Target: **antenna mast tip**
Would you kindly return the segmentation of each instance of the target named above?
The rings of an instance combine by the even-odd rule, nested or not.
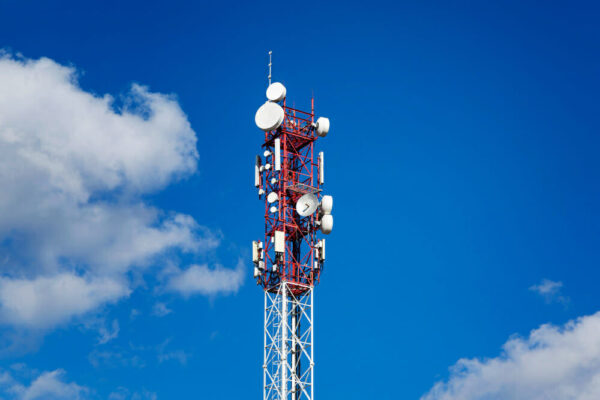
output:
[[[270,51],[268,52],[269,56],[269,65],[268,63],[269,71],[268,78],[269,86],[271,85],[272,71],[271,73],[272,63],[272,51]]]

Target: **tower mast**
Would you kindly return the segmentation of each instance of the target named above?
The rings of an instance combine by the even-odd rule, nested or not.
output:
[[[324,153],[315,154],[315,143],[318,138],[326,136],[329,130],[329,119],[321,117],[315,121],[314,104],[311,99],[311,111],[304,111],[286,106],[286,89],[280,82],[271,83],[272,52],[269,52],[269,86],[267,90],[268,102],[259,108],[255,117],[256,125],[264,131],[263,152],[256,157],[255,172],[255,184],[259,198],[265,201],[265,232],[264,241],[258,240],[253,242],[254,277],[264,292],[264,339],[263,400],[314,400],[314,287],[319,282],[325,261],[325,239],[319,239],[320,233],[329,234],[333,226],[331,211],[333,203],[332,197],[323,195],[324,173]]]

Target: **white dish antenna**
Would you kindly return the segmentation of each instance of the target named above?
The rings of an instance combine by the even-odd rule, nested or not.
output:
[[[272,192],[268,194],[267,199],[268,203],[273,203],[279,200],[277,193],[273,192]]]
[[[332,209],[333,205],[333,200],[332,196],[328,195],[326,195],[322,197],[321,204],[321,209],[323,212],[323,214],[327,215],[331,214]]]
[[[266,95],[269,101],[274,102],[278,102],[284,99],[286,95],[286,89],[284,85],[278,82],[273,82],[275,83],[270,84],[268,88],[267,87]]]
[[[321,225],[320,225],[322,233],[327,234],[331,233],[333,226],[333,216],[329,214],[330,215],[323,215],[322,219],[321,220]]]
[[[319,137],[324,137],[328,134],[330,127],[330,122],[328,118],[323,117],[319,117],[316,122],[316,131]]]
[[[267,102],[260,107],[257,111],[255,117],[255,123],[261,130],[266,131],[270,131],[278,128],[283,122],[285,113],[282,107],[275,103],[271,102]]]
[[[319,204],[317,198],[314,194],[308,193],[301,196],[298,200],[296,204],[296,210],[299,215],[305,217],[312,215],[317,209]]]

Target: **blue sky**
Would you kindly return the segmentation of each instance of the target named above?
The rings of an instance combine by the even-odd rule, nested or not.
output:
[[[306,109],[314,92],[317,114],[331,118],[331,133],[318,144],[327,154],[327,191],[335,197],[335,228],[328,241],[328,264],[316,293],[316,398],[497,399],[528,398],[579,388],[575,399],[597,398],[588,381],[573,383],[569,376],[600,376],[596,363],[581,360],[543,383],[528,381],[527,354],[561,364],[564,342],[597,360],[600,260],[599,177],[600,7],[592,2],[497,2],[418,2],[302,2],[98,2],[0,1],[0,45],[6,52],[0,63],[0,173],[5,198],[0,207],[0,398],[205,399],[261,398],[262,392],[262,293],[251,279],[250,242],[263,234],[262,209],[252,184],[253,160],[262,140],[252,118],[265,97],[267,52],[273,50],[273,78],[286,84],[289,100]],[[525,378],[504,379],[496,363]],[[463,375],[448,370],[462,358],[480,361],[460,365]],[[37,305],[25,305],[32,290],[40,293]],[[176,283],[193,282],[190,290]]]

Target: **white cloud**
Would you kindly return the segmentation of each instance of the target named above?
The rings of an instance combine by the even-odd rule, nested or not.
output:
[[[242,284],[245,276],[244,264],[240,259],[235,269],[227,269],[218,265],[214,268],[210,268],[206,265],[194,265],[185,270],[180,270],[170,277],[167,287],[170,290],[178,292],[184,296],[188,296],[196,294],[211,295],[221,292],[226,293],[232,293],[236,292]]]
[[[191,355],[183,350],[166,350],[171,341],[170,337],[162,343],[156,347],[158,361],[161,363],[173,360],[178,362],[183,365],[187,364],[187,362]]]
[[[101,398],[90,388],[66,380],[66,374],[64,370],[60,369],[40,373],[24,364],[14,364],[8,369],[0,371],[0,399],[7,400],[84,400]],[[124,387],[119,387],[108,395],[108,400],[157,400],[157,394],[144,388],[140,390],[132,391]]]
[[[118,320],[114,319],[111,325],[111,328],[107,328],[104,324],[99,327],[99,333],[98,344],[105,344],[114,339],[117,338],[120,330],[120,326],[119,325]]]
[[[569,299],[561,294],[563,283],[559,281],[552,281],[547,279],[543,279],[538,285],[533,285],[528,289],[542,296],[547,303],[556,302],[564,304],[568,303]]]
[[[40,374],[28,385],[22,383],[17,380],[7,371],[0,372],[0,395],[4,396],[8,399],[21,400],[80,400],[87,399],[89,391],[87,388],[72,382],[64,382],[65,371],[58,369],[53,371],[44,372]]]
[[[85,278],[66,273],[62,273],[49,277],[38,277],[34,279],[18,279],[0,278],[0,321],[12,325],[33,328],[46,328],[66,321],[75,316],[81,315],[103,304],[116,301],[129,294],[129,290],[123,282],[104,277],[98,278]]]
[[[124,387],[120,387],[115,391],[109,394],[108,400],[157,400],[157,396],[155,392],[151,392],[145,389],[141,391],[132,392],[132,391]]]
[[[162,363],[168,361],[174,360],[178,362],[183,365],[187,364],[187,360],[189,359],[190,355],[187,353],[181,350],[175,350],[173,351],[165,352],[158,355],[158,359],[159,363]]]
[[[570,321],[562,327],[544,325],[531,332],[528,338],[513,338],[504,344],[502,354],[496,358],[486,359],[461,359],[452,367],[448,382],[438,382],[421,400],[514,400],[518,399],[539,400],[595,400],[600,398],[600,313]]]
[[[18,60],[5,56],[0,59],[0,143],[0,184],[3,190],[0,202],[0,238],[10,238],[3,247],[9,265],[29,264],[43,270],[56,269],[65,258],[72,262],[88,264],[97,268],[126,269],[133,264],[143,264],[166,249],[175,247],[190,251],[219,244],[213,236],[202,239],[205,233],[190,216],[178,214],[167,215],[142,203],[138,196],[162,188],[174,179],[195,172],[197,157],[195,133],[176,101],[171,97],[151,92],[136,84],[124,98],[125,106],[116,110],[112,96],[97,97],[81,89],[77,84],[75,70],[44,58],[37,60]]]
[[[103,367],[116,368],[124,367],[127,368],[144,368],[147,364],[145,360],[142,356],[142,354],[135,354],[135,352],[131,350],[121,350],[115,351],[107,351],[93,350],[88,356],[88,360],[92,366],[97,368],[101,366]]]
[[[166,316],[172,312],[172,310],[167,307],[165,303],[157,302],[159,303],[154,304],[152,312],[153,315],[160,317]]]
[[[553,294],[557,293],[563,285],[561,281],[552,281],[544,278],[540,284],[531,286],[529,289],[538,293],[542,295]]]
[[[135,345],[131,343],[126,347],[116,346],[109,350],[94,349],[88,356],[88,360],[92,366],[97,368],[101,366],[105,368],[117,368],[121,367],[132,368],[143,368],[155,361],[160,364],[170,361],[175,361],[184,366],[192,355],[192,353],[181,349],[173,349],[171,345],[172,338],[168,338],[159,344],[147,346],[141,345]]]
[[[132,320],[136,319],[141,313],[138,309],[131,309],[129,316],[129,319]]]
[[[146,204],[143,196],[161,190],[174,181],[194,173],[197,167],[196,135],[174,97],[151,92],[143,86],[133,85],[119,106],[111,95],[98,96],[84,90],[77,83],[77,71],[46,58],[35,60],[14,57],[0,54],[0,185],[2,192],[0,199],[0,323],[38,329],[48,329],[128,296],[131,290],[130,273],[164,261],[171,252],[202,252],[219,246],[220,237],[197,223],[191,216],[168,212]],[[203,274],[216,288],[203,291],[213,293],[231,287],[230,276],[222,270],[215,275]]]
[[[83,399],[85,394],[87,393],[87,389],[74,383],[65,383],[62,379],[65,371],[60,370],[56,370],[51,372],[45,372],[33,381],[30,386],[26,388],[20,397],[23,400],[34,400],[38,399],[43,400],[49,400],[54,399],[58,400],[77,399]]]
[[[196,169],[196,137],[185,115],[172,97],[150,92],[144,86],[134,85],[124,101],[125,106],[116,112],[110,95],[99,97],[82,90],[77,84],[77,75],[73,68],[60,65],[47,58],[36,60],[16,60],[6,56],[0,60],[0,79],[3,89],[0,95],[0,136],[8,150],[17,151],[11,161],[19,159],[29,168],[38,167],[50,181],[50,186],[80,201],[86,201],[93,192],[112,189],[126,185],[128,190],[138,190],[144,192],[162,187],[170,181],[174,175],[190,173]]]

